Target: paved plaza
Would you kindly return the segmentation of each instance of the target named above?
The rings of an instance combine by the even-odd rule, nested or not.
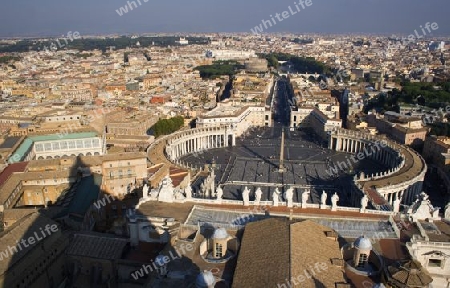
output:
[[[304,131],[291,131],[285,130],[285,148],[284,173],[278,173],[282,126],[279,124],[274,127],[259,128],[250,130],[245,136],[237,140],[236,146],[210,150],[199,153],[191,154],[181,158],[181,161],[200,166],[208,164],[214,168],[216,176],[216,183],[222,185],[224,193],[223,199],[242,199],[241,194],[244,188],[248,187],[251,191],[250,198],[254,197],[254,191],[259,187],[262,191],[262,201],[272,200],[271,194],[277,186],[282,193],[289,187],[294,188],[294,202],[301,202],[301,194],[306,189],[310,189],[309,203],[320,203],[320,196],[323,190],[329,194],[328,202],[333,192],[337,192],[340,197],[340,205],[346,205],[348,200],[350,185],[354,173],[362,171],[366,174],[384,170],[383,166],[369,159],[365,159],[355,164],[352,170],[341,170],[335,175],[328,169],[342,162],[346,163],[351,154],[333,151],[326,148],[326,144],[319,141],[312,132]]]

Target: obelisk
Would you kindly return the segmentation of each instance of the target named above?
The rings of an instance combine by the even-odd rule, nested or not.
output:
[[[278,172],[283,173],[285,170],[283,162],[284,160],[284,138],[285,134],[284,127],[282,129],[281,139],[280,156],[279,164],[279,168]]]

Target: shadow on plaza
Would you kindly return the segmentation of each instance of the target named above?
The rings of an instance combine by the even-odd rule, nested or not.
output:
[[[242,147],[244,148],[256,157],[262,160],[266,163],[275,168],[278,168],[279,166],[266,157],[260,154],[249,147],[247,145],[243,144]]]

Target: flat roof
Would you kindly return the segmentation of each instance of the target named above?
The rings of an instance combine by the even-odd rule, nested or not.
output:
[[[27,137],[34,142],[45,141],[57,140],[72,139],[84,138],[97,137],[99,133],[93,132],[79,132],[81,133],[58,134],[42,135],[35,136],[31,136]]]
[[[24,140],[20,146],[14,151],[14,155],[18,155],[19,156],[19,160],[17,161],[13,160],[18,157],[12,157],[11,161],[19,162],[24,160],[26,154],[32,146],[33,145],[33,141],[29,139],[24,139]]]
[[[9,149],[13,148],[16,143],[22,138],[19,136],[15,137],[7,137],[3,143],[1,144],[0,145],[0,149]]]

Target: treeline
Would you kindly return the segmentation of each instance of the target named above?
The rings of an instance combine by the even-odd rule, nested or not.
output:
[[[212,65],[203,65],[195,67],[194,70],[198,70],[200,72],[200,76],[204,79],[214,79],[224,75],[232,76],[233,75],[240,69],[244,69],[244,66],[235,61],[214,61]]]
[[[178,130],[182,127],[184,126],[184,119],[182,116],[179,116],[168,119],[161,119],[151,127],[152,132],[153,130],[153,136],[158,137],[162,135],[167,135],[172,133]]]
[[[299,73],[309,73],[328,74],[331,72],[330,68],[323,63],[318,61],[311,57],[299,57],[294,55],[283,53],[263,53],[258,55],[268,60],[270,66],[275,67],[273,68],[278,68],[278,61],[288,61],[292,64],[294,69]]]
[[[401,103],[412,104],[416,104],[433,108],[444,107],[450,105],[450,82],[436,83],[428,83],[418,82],[412,83],[408,81],[400,84],[404,87],[401,90],[395,89],[386,93],[382,93],[370,100],[363,110],[366,112],[375,109],[382,111],[392,111],[399,112],[399,106]]]
[[[181,45],[176,41],[179,41],[179,37],[172,36],[160,37],[141,37],[133,38],[126,36],[119,36],[121,37],[93,38],[74,39],[72,42],[70,39],[67,40],[68,44],[63,48],[72,49],[76,49],[80,51],[98,50],[107,51],[112,45],[117,49],[124,49],[128,47],[139,47],[136,45],[138,41],[141,47],[146,47],[151,45],[164,47]],[[0,46],[0,53],[13,52],[19,52],[38,51],[43,50],[44,47],[50,47],[51,43],[56,43],[57,39],[46,41],[42,41],[34,39],[28,39],[26,40],[19,41],[15,43],[16,44]],[[186,37],[190,44],[208,44],[208,38],[198,37]],[[59,39],[60,43],[66,44],[64,39]]]
[[[94,55],[93,53],[78,53],[73,55],[76,57],[83,58],[85,59]]]
[[[310,44],[314,43],[314,40],[312,39],[304,39],[296,38],[292,40],[293,43],[302,44]]]
[[[426,125],[431,129],[429,134],[431,135],[444,136],[449,137],[450,135],[450,124],[448,123],[431,123]]]
[[[15,56],[4,56],[0,57],[0,64],[6,64],[10,62],[11,61],[17,61],[21,60],[21,57]]]
[[[450,104],[450,82],[438,83],[425,83],[421,82],[417,83],[405,82],[403,88],[401,92],[393,96],[398,96],[399,100],[406,103],[416,103],[418,100],[420,105],[432,107],[437,107],[444,106]],[[421,97],[418,99],[419,96],[423,96]]]

